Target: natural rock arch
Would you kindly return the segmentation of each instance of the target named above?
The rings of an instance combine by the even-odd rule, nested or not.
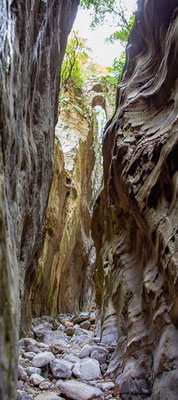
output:
[[[107,119],[107,111],[106,100],[104,96],[100,94],[95,96],[94,96],[92,100],[92,103],[91,104],[93,108],[97,106],[98,106],[102,107],[105,112],[106,116]]]

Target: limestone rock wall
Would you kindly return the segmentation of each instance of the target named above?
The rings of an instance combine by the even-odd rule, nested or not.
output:
[[[97,251],[97,269],[95,278],[97,293],[97,303],[100,322],[98,329],[104,342],[118,342],[118,348],[111,360],[107,373],[116,377],[119,384],[122,398],[128,400],[150,399],[155,400],[176,400],[178,396],[178,269],[177,252],[178,248],[177,213],[178,209],[177,200],[177,147],[178,137],[177,114],[178,109],[177,94],[178,49],[177,44],[178,27],[177,10],[177,1],[162,2],[145,0],[139,2],[139,8],[134,27],[128,42],[126,63],[117,93],[117,106],[115,114],[106,127],[103,144],[104,166],[104,189],[97,202],[93,218],[93,234]]]
[[[33,316],[37,316],[46,314],[55,316],[60,312],[77,312],[81,309],[87,310],[90,306],[92,299],[93,291],[92,282],[95,260],[95,251],[91,237],[91,217],[92,173],[95,162],[95,150],[93,128],[93,119],[91,106],[86,105],[86,97],[82,90],[75,89],[71,86],[65,94],[65,101],[61,107],[60,115],[55,132],[55,171],[48,204],[46,231],[42,253],[35,271],[34,282],[30,296]]]
[[[0,141],[0,217],[1,221],[0,230],[1,243],[0,252],[1,261],[0,266],[0,399],[15,399],[15,385],[17,369],[16,367],[18,330],[20,315],[20,301],[23,307],[22,326],[26,323],[28,296],[32,273],[39,253],[45,221],[46,209],[53,171],[53,153],[54,131],[56,120],[60,72],[60,68],[65,49],[67,37],[70,31],[77,9],[79,0],[46,0],[30,0],[18,1],[2,0],[0,16],[1,31],[0,36]],[[24,299],[24,287],[26,294]]]

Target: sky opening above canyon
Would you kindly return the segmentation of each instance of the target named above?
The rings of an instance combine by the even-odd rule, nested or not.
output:
[[[74,24],[73,29],[79,32],[79,35],[83,38],[87,38],[88,41],[87,44],[91,49],[91,53],[90,56],[102,65],[107,66],[111,66],[114,58],[118,58],[124,50],[122,46],[118,41],[113,44],[107,43],[105,41],[106,38],[116,30],[114,24],[112,27],[112,19],[110,19],[110,23],[98,26],[98,27],[91,31],[90,25],[92,20],[91,11],[89,10],[84,10],[79,7],[76,19]],[[133,11],[136,7],[136,0],[129,0],[125,1],[127,9],[128,14],[126,15],[130,16]]]

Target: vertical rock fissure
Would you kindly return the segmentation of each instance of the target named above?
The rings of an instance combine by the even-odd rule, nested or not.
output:
[[[102,132],[104,124],[104,117],[107,107],[103,94],[98,97],[93,89],[93,80],[88,79],[83,90],[70,85],[65,93],[59,106],[60,112],[55,132],[55,170],[48,204],[46,229],[42,253],[35,270],[34,282],[31,286],[30,300],[32,305],[32,315],[37,316],[44,314],[56,316],[59,312],[78,312],[82,310],[89,311],[94,301],[94,290],[93,277],[96,256],[91,233],[91,221],[94,203],[100,191],[102,182],[102,157],[101,150]],[[100,113],[93,108],[102,103],[105,104]]]

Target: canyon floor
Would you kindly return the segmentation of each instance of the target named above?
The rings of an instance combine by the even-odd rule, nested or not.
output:
[[[95,312],[89,313],[82,313],[78,315],[64,314],[59,314],[57,319],[47,316],[33,319],[32,332],[31,337],[27,338],[22,338],[19,342],[19,354],[18,383],[17,400],[58,400],[63,399],[86,400],[95,399],[102,400],[106,399],[108,400],[121,399],[119,393],[117,384],[111,379],[107,377],[107,368],[116,347],[116,343],[110,341],[108,336],[108,343],[101,343],[99,338],[95,333]]]

